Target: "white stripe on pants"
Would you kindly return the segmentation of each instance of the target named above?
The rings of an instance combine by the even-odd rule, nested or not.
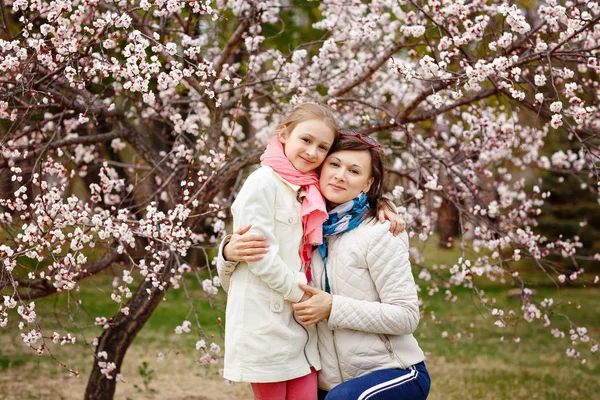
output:
[[[362,393],[356,400],[366,400],[376,394],[382,391],[395,387],[412,380],[416,379],[418,375],[418,371],[413,366],[409,368],[412,370],[409,374],[381,383],[368,389]]]

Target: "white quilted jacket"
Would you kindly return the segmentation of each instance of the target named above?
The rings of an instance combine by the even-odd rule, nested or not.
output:
[[[318,340],[322,369],[319,374],[319,387],[328,390],[345,381],[376,370],[392,368],[406,368],[424,360],[424,354],[413,335],[419,323],[419,313],[417,292],[408,257],[408,238],[405,231],[395,238],[389,231],[389,223],[365,221],[358,227],[341,235],[328,238],[327,272],[333,297],[333,303],[330,318],[318,324]],[[312,285],[324,290],[324,268],[319,252],[315,251],[312,258],[313,278]]]
[[[268,167],[261,167],[249,176],[232,206],[234,230],[249,223],[253,226],[250,232],[266,236],[270,243],[270,251],[261,261],[240,263],[235,269],[235,263],[226,263],[221,257],[217,264],[223,287],[228,293],[225,330],[225,357],[224,378],[234,381],[255,382],[273,382],[289,380],[309,374],[311,366],[320,369],[315,326],[304,327],[297,322],[291,304],[300,300],[304,292],[299,288],[298,283],[307,283],[299,255],[299,250],[302,238],[301,204],[297,200],[297,191],[301,188],[282,179]]]

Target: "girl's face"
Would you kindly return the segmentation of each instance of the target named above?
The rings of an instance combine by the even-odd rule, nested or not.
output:
[[[342,204],[357,197],[362,192],[368,192],[374,180],[371,175],[371,156],[368,151],[352,150],[342,150],[331,154],[327,157],[321,169],[320,178],[320,188],[321,192],[328,202],[329,206],[332,207]]]
[[[300,123],[286,136],[281,134],[279,138],[284,146],[284,153],[298,171],[305,173],[315,170],[322,164],[327,154],[335,139],[336,134],[334,130],[323,121],[318,119],[312,119]]]

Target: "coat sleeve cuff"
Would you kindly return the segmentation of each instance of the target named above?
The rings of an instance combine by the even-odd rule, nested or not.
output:
[[[223,250],[225,246],[231,239],[232,235],[225,236],[220,245],[219,248],[217,260],[217,266],[219,274],[227,275],[231,275],[234,271],[236,267],[239,263],[236,261],[229,261],[224,258]]]
[[[285,296],[285,300],[292,302],[297,302],[301,300],[305,292],[298,286],[300,283],[307,284],[307,280],[305,274],[302,272],[297,272],[295,282],[287,296]]]
[[[340,318],[343,313],[341,312],[344,308],[344,297],[339,295],[332,295],[332,305],[330,315],[327,322],[330,329],[338,329],[341,327],[341,323]]]

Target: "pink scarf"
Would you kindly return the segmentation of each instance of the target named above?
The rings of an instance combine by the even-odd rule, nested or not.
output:
[[[304,173],[297,170],[285,155],[283,146],[278,137],[274,137],[269,144],[260,159],[262,166],[269,166],[280,176],[287,181],[293,184],[304,187],[306,193],[303,199],[301,207],[301,214],[303,226],[303,239],[300,251],[300,257],[302,262],[305,267],[305,271],[308,282],[312,280],[310,264],[313,246],[321,244],[323,240],[322,231],[323,222],[328,218],[325,202],[319,190],[319,176],[315,171]]]

